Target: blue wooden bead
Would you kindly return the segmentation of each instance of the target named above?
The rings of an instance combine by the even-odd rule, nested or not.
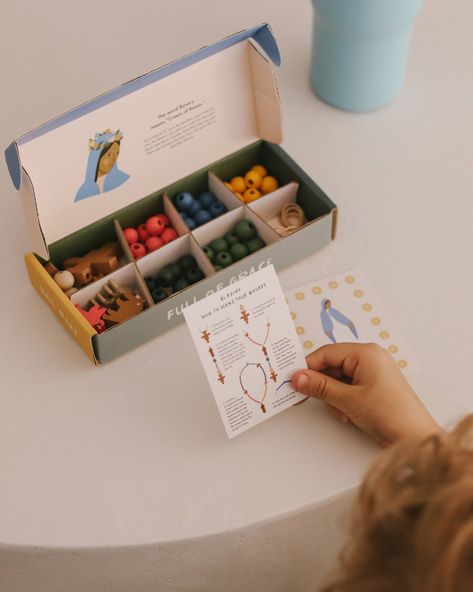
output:
[[[198,197],[198,199],[200,203],[205,209],[209,209],[210,205],[215,202],[217,201],[217,199],[214,193],[210,191],[206,191],[201,193]]]
[[[183,216],[183,220],[190,231],[191,230],[195,229],[197,225],[196,224],[193,218],[187,217],[188,216]]]
[[[199,201],[195,200],[194,200],[190,207],[186,210],[186,215],[190,217],[195,218],[195,216],[202,208],[202,206]]]
[[[203,209],[198,212],[197,213],[194,218],[196,225],[199,226],[204,224],[210,221],[212,218],[211,214],[207,211]]]
[[[194,197],[190,193],[186,192],[181,192],[175,197],[175,202],[176,206],[179,211],[186,211],[190,208],[194,201]]]
[[[213,218],[215,218],[222,215],[223,214],[227,211],[227,207],[222,202],[218,201],[212,203],[209,208],[209,211]]]

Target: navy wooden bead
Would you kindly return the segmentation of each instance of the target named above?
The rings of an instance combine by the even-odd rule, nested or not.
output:
[[[167,293],[161,288],[155,288],[151,293],[154,302],[156,303],[160,302],[168,297]]]
[[[173,293],[177,292],[191,285],[191,283],[185,278],[182,277],[177,279],[175,283],[173,285]]]
[[[177,262],[171,262],[173,263],[169,263],[166,267],[170,270],[173,275],[173,281],[180,277],[182,274],[182,270],[180,266]]]
[[[194,267],[189,269],[188,269],[185,275],[186,279],[191,283],[195,283],[199,281],[205,277],[205,275],[203,271],[198,267]]]
[[[179,258],[177,262],[180,267],[183,271],[187,271],[188,269],[197,265],[195,258],[191,255],[184,255]]]
[[[153,291],[156,287],[156,283],[154,278],[150,276],[145,276],[144,279],[147,286],[150,291]]]
[[[160,287],[166,288],[171,287],[175,279],[173,272],[166,266],[160,270],[156,276],[156,284]]]

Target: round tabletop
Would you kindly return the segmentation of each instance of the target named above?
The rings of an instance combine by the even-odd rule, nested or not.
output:
[[[277,73],[284,114],[284,148],[339,206],[338,237],[328,248],[279,273],[284,290],[355,266],[361,268],[419,360],[424,374],[415,380],[419,393],[437,419],[446,426],[471,408],[472,388],[465,370],[471,365],[473,218],[472,188],[473,84],[466,58],[473,49],[470,29],[472,10],[468,0],[458,0],[453,8],[438,0],[430,0],[421,11],[415,28],[406,85],[398,99],[385,109],[365,114],[346,113],[324,104],[312,94],[308,81],[312,10],[309,1],[288,4],[259,0],[235,2],[130,2],[58,4],[50,0],[41,3],[9,2],[3,12],[0,40],[4,76],[0,132],[4,147],[14,138],[62,112],[129,79],[242,28],[267,20],[272,24],[282,53],[282,65]],[[90,363],[29,284],[21,257],[30,247],[18,196],[4,167],[0,167],[3,264],[0,423],[0,544],[63,548],[127,546],[186,539],[219,533],[286,515],[327,500],[355,486],[378,450],[361,432],[335,422],[315,400],[289,410],[234,439],[228,440],[186,326],[182,325],[101,368]]]

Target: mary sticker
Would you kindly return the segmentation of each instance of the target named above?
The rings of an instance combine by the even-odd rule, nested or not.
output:
[[[74,200],[76,202],[111,190],[123,184],[130,176],[117,168],[117,161],[120,151],[120,144],[124,134],[119,129],[115,132],[109,129],[102,132],[97,132],[94,139],[89,139],[89,153],[84,183],[79,189]]]

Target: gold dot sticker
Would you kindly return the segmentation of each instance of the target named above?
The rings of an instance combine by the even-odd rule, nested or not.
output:
[[[296,331],[298,335],[302,335],[305,331],[305,329],[303,327],[299,326],[296,329]]]
[[[304,348],[307,349],[312,349],[313,347],[313,342],[310,340],[308,340],[304,342]]]
[[[358,289],[353,292],[353,293],[355,297],[360,298],[364,295],[363,291],[359,289]]]
[[[298,315],[294,312],[289,313],[291,314],[292,321],[293,320],[295,320],[297,316]]]
[[[387,339],[391,336],[390,335],[388,331],[382,331],[379,333],[379,337],[382,339]]]
[[[398,347],[396,345],[392,344],[393,345],[389,345],[388,350],[391,354],[394,354],[398,352]]]
[[[379,325],[381,321],[379,317],[374,317],[371,319],[371,323],[374,325]]]
[[[303,292],[298,292],[295,294],[295,298],[298,300],[302,300],[306,297],[305,296]]]
[[[338,288],[338,283],[335,281],[330,281],[328,285],[329,285],[329,288],[334,289]]]
[[[321,293],[322,291],[320,287],[316,286],[315,285],[312,289],[312,292],[317,295]]]
[[[345,279],[346,283],[351,284],[355,282],[355,278],[353,276],[349,275],[345,277]]]
[[[371,311],[373,307],[372,306],[370,303],[364,303],[362,306],[363,310],[367,312]]]
[[[406,368],[408,364],[406,360],[402,359],[400,359],[397,363],[400,368]]]

